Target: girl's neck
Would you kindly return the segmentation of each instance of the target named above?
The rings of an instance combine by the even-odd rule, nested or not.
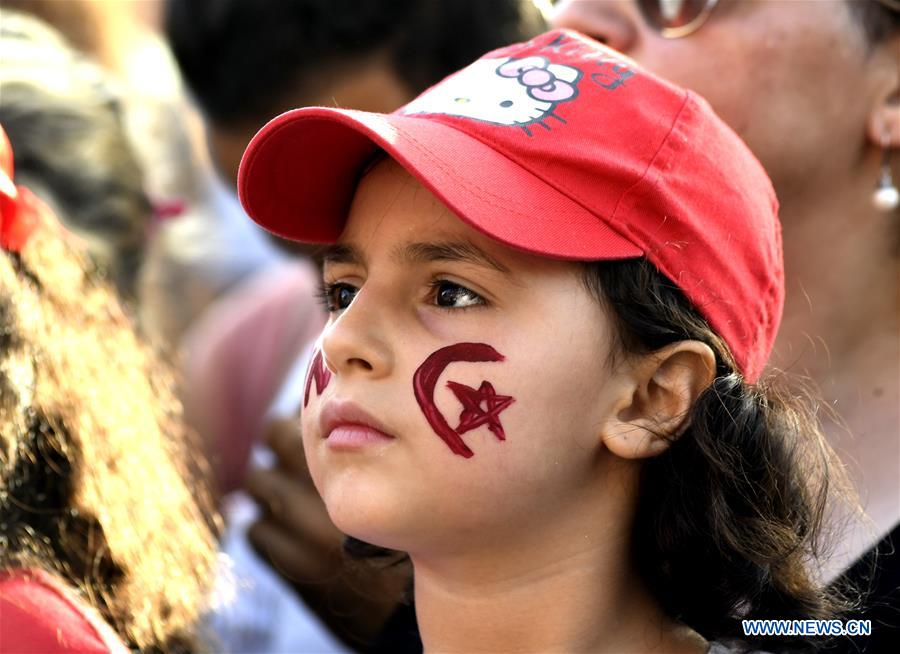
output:
[[[473,654],[479,652],[667,652],[698,654],[706,651],[707,644],[699,635],[667,618],[628,564],[627,535],[620,532],[611,519],[606,530],[585,526],[580,537],[573,537],[571,531],[557,541],[547,534],[561,534],[560,525],[535,525],[529,537],[510,540],[506,548],[486,543],[480,552],[469,551],[465,556],[413,556],[417,618],[426,652]]]

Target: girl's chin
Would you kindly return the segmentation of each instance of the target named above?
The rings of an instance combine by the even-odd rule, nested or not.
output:
[[[407,551],[410,543],[415,538],[403,537],[401,530],[390,530],[384,523],[373,524],[372,520],[361,520],[354,518],[345,518],[339,515],[331,515],[333,521],[340,531],[347,535],[371,545],[392,550]]]
[[[429,511],[424,507],[412,507],[407,503],[386,499],[382,502],[372,496],[360,498],[344,495],[341,501],[326,502],[331,520],[340,531],[347,535],[372,545],[398,551],[429,551],[435,548],[441,540],[446,538],[448,534],[441,534],[440,524],[435,524],[433,519],[434,511]]]
[[[415,526],[415,516],[408,513],[402,514],[397,510],[404,506],[398,499],[385,494],[361,491],[358,487],[348,488],[346,484],[339,488],[331,485],[326,487],[323,495],[330,518],[337,528],[343,533],[371,544],[392,549],[401,549],[404,541],[399,535],[408,532],[410,527]]]

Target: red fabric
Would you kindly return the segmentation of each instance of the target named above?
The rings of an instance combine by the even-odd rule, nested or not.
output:
[[[0,248],[14,252],[20,252],[37,223],[39,212],[43,207],[26,188],[16,186],[13,181],[14,163],[12,148],[5,132],[0,125]]]
[[[763,168],[747,148],[702,99],[643,70],[622,55],[577,33],[557,29],[525,43],[496,50],[432,88],[392,115],[323,108],[299,109],[279,116],[264,127],[250,143],[241,164],[237,186],[246,212],[264,228],[297,241],[334,242],[341,234],[360,171],[377,147],[383,148],[468,224],[506,245],[543,256],[580,260],[622,259],[644,255],[678,286],[727,342],[747,380],[754,381],[763,369],[780,322],[783,300],[783,269],[776,197]]]
[[[12,180],[14,171],[14,157],[11,144],[5,131],[0,125],[0,172],[4,173]]]
[[[114,651],[107,643],[99,629],[85,611],[62,586],[46,573],[27,570],[0,571],[0,652],[7,654],[103,653],[108,654]]]

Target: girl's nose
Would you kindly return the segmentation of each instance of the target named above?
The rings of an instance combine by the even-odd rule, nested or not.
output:
[[[390,374],[394,361],[393,352],[388,342],[383,318],[384,312],[372,306],[374,298],[364,290],[360,290],[352,302],[333,323],[326,328],[322,341],[322,351],[327,367],[336,373],[346,377],[361,375],[373,378],[383,377]]]
[[[552,19],[553,27],[572,29],[583,33],[625,54],[635,46],[637,40],[640,21],[633,0],[561,0],[555,7]]]

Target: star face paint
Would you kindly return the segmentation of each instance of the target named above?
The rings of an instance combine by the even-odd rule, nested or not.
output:
[[[320,350],[316,350],[307,373],[307,377],[305,387],[304,402],[303,404],[304,408],[308,405],[312,383],[315,382],[317,396],[321,394],[327,386],[332,376],[332,372],[325,367],[322,355]]]
[[[515,401],[511,396],[497,395],[492,385],[484,380],[478,390],[456,382],[448,382],[448,386],[463,405],[459,426],[453,429],[435,405],[434,394],[438,379],[449,364],[456,362],[500,362],[506,358],[489,345],[480,343],[458,343],[438,350],[430,355],[417,369],[413,378],[414,395],[430,426],[455,454],[468,458],[475,454],[461,439],[460,435],[485,424],[499,440],[505,440],[505,433],[499,418],[500,413]]]
[[[492,385],[487,381],[483,381],[478,390],[456,382],[450,381],[448,386],[464,406],[463,410],[460,416],[460,422],[455,430],[458,435],[486,424],[491,432],[500,440],[505,440],[505,434],[499,419],[499,413],[514,402],[513,397],[497,395]],[[484,405],[485,409],[480,408]]]

